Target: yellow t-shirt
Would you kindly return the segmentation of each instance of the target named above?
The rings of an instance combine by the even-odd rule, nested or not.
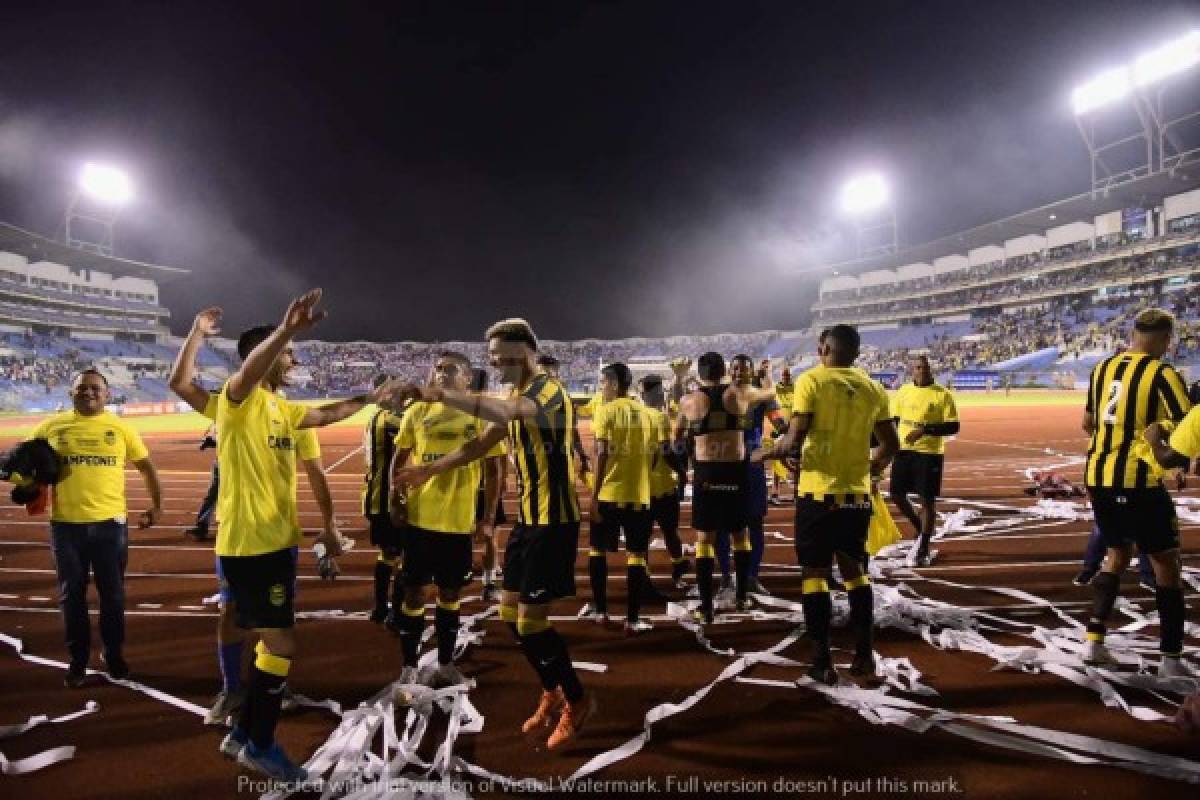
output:
[[[652,470],[650,480],[650,491],[652,499],[677,491],[677,480],[676,475],[666,459],[661,453],[662,444],[669,444],[671,440],[670,425],[667,415],[661,410],[645,407],[645,411],[653,421],[659,452],[659,456]]]
[[[580,405],[577,409],[577,416],[584,418],[590,418],[594,417],[596,413],[605,403],[601,392],[597,392],[585,403]]]
[[[409,524],[427,530],[447,533],[470,534],[475,530],[477,494],[482,474],[482,460],[477,460],[438,475],[421,485],[408,488],[407,504]],[[418,402],[411,405],[401,418],[399,431],[395,438],[395,447],[411,450],[410,459],[413,464],[425,464],[438,460],[480,436],[490,423],[441,403]],[[487,457],[502,456],[507,452],[502,440],[487,452]]]
[[[1169,437],[1169,445],[1176,452],[1190,459],[1200,456],[1200,405],[1190,409],[1182,421],[1175,425]],[[1160,426],[1170,428],[1170,423],[1161,421]],[[1149,459],[1152,464],[1156,463],[1153,458]]]
[[[934,455],[945,454],[945,436],[923,436],[914,444],[906,444],[905,437],[914,430],[918,423],[939,423],[959,420],[956,405],[950,390],[936,383],[922,387],[908,382],[896,392],[892,402],[892,416],[899,418],[898,434],[901,450],[909,450],[919,453]]]
[[[592,425],[595,439],[608,442],[608,456],[604,478],[599,494],[599,500],[637,508],[648,508],[651,497],[651,471],[659,440],[659,431],[644,405],[624,396],[602,404],[595,411]]]
[[[299,426],[308,410],[283,398],[259,386],[239,404],[230,403],[225,387],[219,394],[217,411],[218,441],[217,452],[221,476],[217,508],[219,523],[215,552],[222,556],[251,556],[274,552],[298,545],[301,539],[296,498],[296,455]]]
[[[310,428],[296,430],[296,446],[298,457],[303,461],[315,460],[321,458],[321,450],[319,440],[315,429]],[[202,415],[215,422],[217,417],[218,399],[221,393],[215,392],[210,392]],[[286,397],[282,392],[278,392],[279,397]]]
[[[862,369],[818,366],[803,373],[796,382],[793,410],[795,414],[812,414],[802,451],[802,468],[797,489],[798,494],[819,497],[850,494],[867,495],[870,491],[869,468],[870,437],[876,422],[891,420],[886,391]]]
[[[126,517],[125,462],[145,460],[149,454],[141,437],[132,427],[112,413],[105,411],[92,416],[82,416],[72,411],[54,416],[44,421],[31,433],[30,438],[45,438],[58,455],[62,473],[60,480],[52,489],[52,521],[72,523],[90,523]]]
[[[779,406],[785,418],[790,418],[794,401],[795,382],[786,384],[780,383],[775,384],[775,391]]]

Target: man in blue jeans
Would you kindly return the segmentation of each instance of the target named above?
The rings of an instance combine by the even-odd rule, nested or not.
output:
[[[64,620],[70,661],[65,683],[70,689],[83,685],[90,656],[90,626],[86,593],[90,572],[94,579],[100,603],[100,629],[109,676],[118,680],[129,677],[129,668],[123,656],[124,631],[124,576],[127,563],[128,532],[125,487],[125,464],[130,461],[142,475],[151,499],[151,507],[141,514],[140,526],[147,529],[161,518],[161,485],[140,435],[125,422],[104,408],[110,397],[106,378],[98,371],[90,368],[78,374],[70,392],[74,410],[48,418],[33,431],[30,438],[44,438],[56,452],[61,466],[60,481],[52,489],[51,547],[59,585],[59,600]]]

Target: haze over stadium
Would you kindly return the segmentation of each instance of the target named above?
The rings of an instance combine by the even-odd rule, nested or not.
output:
[[[675,792],[785,794],[778,781],[820,796],[1039,796],[1108,797],[1178,796],[1200,781],[1197,617],[1200,461],[1200,258],[1200,13],[1188,2],[933,3],[862,4],[696,3],[93,4],[69,11],[35,4],[6,13],[0,77],[0,436],[15,504],[0,510],[0,728],[45,713],[61,722],[2,743],[0,784],[31,796],[226,796],[269,789],[247,777],[326,781],[327,796],[384,797],[423,785],[433,796],[525,794],[561,789],[564,778],[615,780],[601,795],[675,779]],[[86,632],[89,565],[100,602],[100,661]]]

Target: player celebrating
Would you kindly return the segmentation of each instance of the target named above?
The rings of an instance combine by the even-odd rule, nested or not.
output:
[[[782,368],[780,381],[775,386],[777,400],[785,425],[790,418],[793,405],[794,386],[790,369],[786,366]],[[780,493],[781,486],[786,482],[794,480],[794,474],[783,460],[773,460],[771,464],[772,480],[772,491],[768,500],[769,505],[776,506],[781,504]],[[775,437],[771,434],[766,434],[763,441],[764,445],[773,443]],[[769,375],[770,363],[764,360],[765,365]]]
[[[930,562],[930,542],[936,526],[936,502],[941,490],[944,463],[945,437],[959,433],[960,424],[954,399],[949,390],[935,383],[930,363],[926,355],[916,355],[908,360],[912,381],[899,389],[892,403],[893,417],[898,426],[900,449],[891,468],[890,497],[904,516],[913,524],[917,534],[917,541],[909,561],[910,566],[928,566]],[[921,500],[920,514],[916,512],[907,496],[914,492]]]
[[[1114,660],[1105,646],[1106,625],[1119,593],[1119,577],[1130,560],[1134,543],[1153,566],[1157,584],[1156,601],[1160,617],[1161,676],[1172,676],[1185,673],[1180,660],[1185,626],[1185,604],[1180,582],[1179,533],[1174,503],[1150,462],[1157,457],[1141,434],[1145,430],[1162,466],[1179,466],[1175,459],[1193,452],[1192,424],[1179,430],[1167,449],[1159,422],[1179,423],[1191,407],[1186,387],[1176,370],[1160,360],[1170,347],[1175,321],[1169,312],[1155,308],[1143,310],[1135,317],[1130,348],[1101,362],[1092,371],[1082,427],[1092,436],[1084,472],[1095,520],[1107,549],[1102,571],[1092,579],[1094,598],[1084,654],[1085,664],[1107,664]]]
[[[593,593],[594,615],[599,620],[607,623],[607,552],[616,552],[619,535],[624,532],[627,555],[628,600],[625,627],[626,636],[650,630],[651,625],[638,619],[643,588],[649,581],[647,558],[653,519],[650,509],[652,469],[658,454],[658,433],[646,408],[627,396],[632,383],[632,373],[626,364],[616,362],[602,368],[600,385],[604,402],[597,407],[593,420],[596,477],[591,499],[589,571]]]
[[[410,488],[407,495],[407,523],[403,572],[403,601],[397,617],[404,660],[401,683],[423,683],[435,688],[466,682],[453,660],[460,618],[460,591],[472,572],[472,540],[477,528],[492,523],[487,513],[476,523],[476,491],[484,472],[482,461],[472,460]],[[415,402],[404,412],[396,439],[393,472],[411,462],[418,465],[433,463],[481,436],[482,426],[478,418],[440,402]],[[425,627],[423,589],[432,582],[438,588],[435,615],[438,668],[430,674],[419,675],[416,670],[419,648]],[[460,352],[442,351],[434,367],[434,387],[466,394],[472,375],[470,360]],[[493,514],[500,489],[494,471],[486,471],[485,506]],[[500,439],[488,449],[487,458],[503,457],[506,451]]]
[[[871,481],[887,467],[899,445],[885,390],[854,364],[861,343],[857,330],[847,325],[835,325],[824,334],[817,350],[822,364],[802,374],[796,385],[793,414],[787,433],[770,449],[754,453],[751,460],[773,459],[787,456],[800,446],[803,466],[799,479],[795,518],[795,545],[803,579],[803,610],[807,629],[817,648],[808,676],[833,686],[837,681],[830,650],[831,602],[828,583],[835,555],[849,595],[851,619],[857,638],[851,673],[873,676],[876,670],[872,644],[873,594],[869,577],[863,572],[866,542],[871,515]],[[871,434],[875,434],[880,446],[871,454]]]
[[[765,550],[764,525],[768,509],[766,470],[762,463],[747,462],[746,492],[747,508],[746,521],[751,549],[746,591],[739,593],[739,609],[744,608],[746,592],[770,594],[757,578]],[[769,420],[773,435],[781,435],[788,428],[775,395],[755,408],[747,415],[743,433],[747,454],[764,445],[764,428]],[[730,378],[735,386],[770,386],[769,372],[764,368],[755,373],[752,360],[748,355],[740,354],[730,361]],[[716,554],[722,573],[722,593],[729,587],[730,537],[727,531],[718,532]]]
[[[745,604],[751,563],[751,544],[746,531],[748,509],[746,452],[743,434],[748,415],[758,406],[776,398],[773,390],[723,383],[726,372],[724,357],[715,352],[707,352],[697,360],[697,370],[701,384],[696,390],[683,395],[673,437],[677,447],[682,447],[686,437],[691,437],[694,445],[695,468],[693,506],[693,527],[697,530],[696,565],[700,599],[699,617],[707,624],[713,621],[712,577],[715,559],[715,538],[719,532],[729,531],[733,544],[739,608]]]
[[[690,563],[683,553],[681,540],[678,533],[681,500],[687,481],[687,459],[686,452],[676,450],[671,443],[670,424],[665,410],[666,399],[661,376],[652,373],[642,378],[640,388],[641,399],[658,435],[659,453],[651,474],[651,515],[661,530],[665,544],[672,561],[672,581],[676,589],[683,588],[683,578],[690,569]]]
[[[218,500],[219,529],[215,548],[236,609],[237,626],[260,634],[257,657],[251,669],[246,703],[236,725],[221,744],[221,753],[236,756],[242,764],[278,780],[297,783],[306,779],[306,770],[292,763],[274,739],[284,687],[296,649],[294,626],[295,549],[302,538],[297,514],[295,450],[298,429],[320,427],[345,419],[376,398],[374,393],[312,409],[289,401],[260,385],[277,366],[291,339],[319,322],[326,314],[315,309],[322,293],[318,288],[292,301],[282,322],[253,347],[219,393],[217,410],[218,456],[222,477]],[[335,531],[326,530],[317,538],[332,556],[340,553],[340,541]]]
[[[217,637],[219,665],[222,677],[222,687],[205,717],[205,725],[222,726],[242,707],[246,693],[241,684],[241,665],[248,634],[238,627],[235,603],[219,557],[215,560],[219,594]],[[195,382],[196,357],[205,339],[219,332],[220,309],[210,308],[198,313],[189,334],[175,361],[169,380],[169,387],[196,411],[215,421],[218,409],[218,394],[206,390]],[[326,536],[341,539],[336,522],[332,498],[321,460],[320,444],[313,429],[298,430],[295,440],[295,452],[305,469],[310,486],[322,515]],[[281,393],[288,373],[295,365],[292,347],[286,347],[262,381],[269,392]],[[261,326],[244,332],[239,338],[237,346],[239,354],[243,359],[272,332],[271,326]],[[285,685],[281,701],[283,711],[297,707],[289,687]],[[219,493],[219,468],[215,465],[212,492]],[[215,423],[209,429],[215,440],[218,435]]]
[[[572,664],[565,641],[547,620],[550,601],[575,594],[574,570],[581,517],[573,476],[575,426],[573,405],[565,388],[537,367],[537,339],[528,323],[520,319],[509,319],[494,324],[486,333],[490,363],[514,389],[509,398],[495,398],[439,387],[401,386],[396,396],[439,402],[494,423],[480,437],[435,461],[398,470],[396,483],[416,486],[437,475],[483,457],[504,437],[507,428],[516,464],[519,487],[518,518],[505,549],[500,614],[519,641],[528,661],[540,677],[544,689],[537,709],[522,727],[528,733],[550,723],[555,709],[565,704],[558,724],[546,742],[549,749],[558,749],[577,735],[595,708],[591,696],[585,692]]]
[[[371,543],[378,548],[374,571],[374,607],[369,618],[373,623],[386,623],[397,631],[397,602],[389,605],[389,598],[394,576],[398,578],[398,568],[403,549],[403,530],[392,523],[391,514],[392,508],[391,473],[395,447],[395,437],[399,430],[399,418],[389,410],[379,406],[371,415],[364,429],[363,450],[365,461],[364,484],[362,492],[362,512],[368,522]],[[372,384],[377,387],[388,381],[388,376],[380,374]],[[396,580],[395,595],[398,599],[401,594],[400,581]]]

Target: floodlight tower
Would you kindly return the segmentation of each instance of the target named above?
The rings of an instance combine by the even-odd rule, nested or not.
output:
[[[1093,194],[1103,192],[1112,187],[1161,172],[1174,173],[1179,168],[1200,162],[1200,137],[1195,136],[1196,123],[1200,120],[1200,101],[1193,94],[1172,107],[1168,93],[1173,84],[1178,88],[1176,77],[1200,65],[1200,30],[1195,30],[1139,57],[1132,64],[1109,69],[1074,90],[1071,98],[1076,123],[1090,156]],[[1113,112],[1125,110],[1124,128]]]
[[[68,245],[107,256],[113,256],[114,227],[120,211],[133,200],[132,182],[125,172],[113,166],[87,162],[81,169],[75,189],[68,204],[65,217],[65,240]]]
[[[898,236],[895,210],[887,183],[879,173],[867,173],[852,178],[843,185],[840,195],[840,205],[842,212],[855,224],[857,254],[861,258],[897,253],[898,248]]]

